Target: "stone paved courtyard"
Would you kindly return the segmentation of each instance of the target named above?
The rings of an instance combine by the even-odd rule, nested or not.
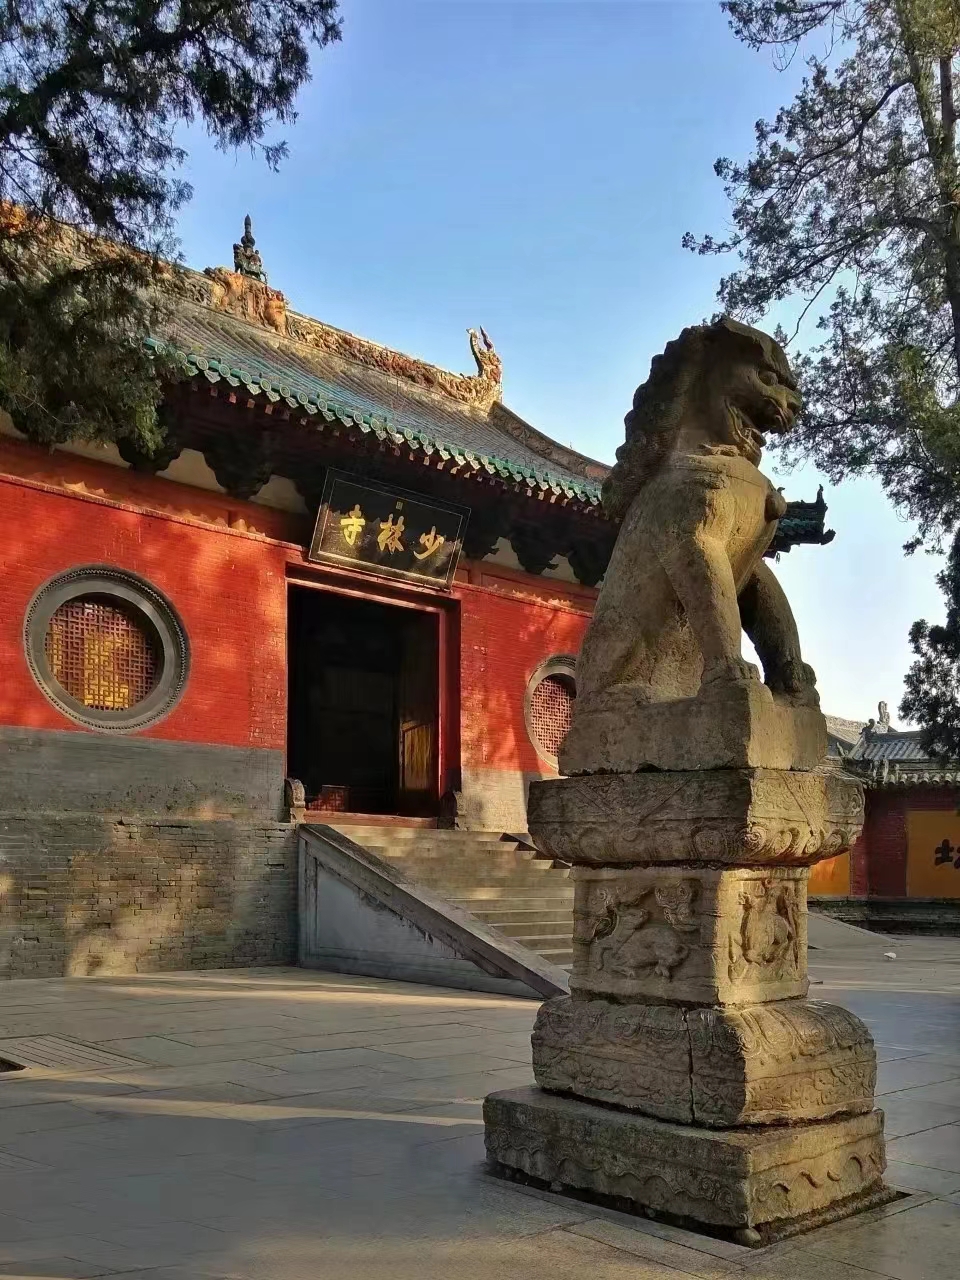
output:
[[[536,1002],[295,970],[199,972],[129,978],[22,981],[0,985],[0,1053],[39,1065],[0,1077],[0,1275],[60,1279],[113,1275],[156,1280],[244,1277],[248,1280],[578,1280],[651,1279],[752,1280],[938,1280],[958,1274],[960,1251],[960,939],[898,941],[896,961],[883,960],[883,943],[865,950],[811,953],[812,996],[845,1003],[871,1024],[881,1061],[877,1100],[887,1113],[889,1182],[913,1194],[883,1209],[759,1252],[495,1182],[484,1175],[480,1100],[487,1091],[531,1082],[529,1038]]]

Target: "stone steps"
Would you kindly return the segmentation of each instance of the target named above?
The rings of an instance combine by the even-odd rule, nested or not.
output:
[[[438,845],[453,845],[463,843],[475,846],[485,843],[498,844],[505,841],[503,833],[493,831],[471,832],[449,829],[406,827],[387,825],[331,822],[327,824],[366,848],[367,842],[388,845],[399,845],[426,842]]]
[[[485,868],[472,865],[463,865],[449,870],[442,865],[392,857],[383,859],[396,866],[411,879],[421,882],[452,898],[458,899],[472,897],[474,889],[481,888],[491,891],[486,896],[501,898],[514,896],[537,897],[550,894],[551,877],[548,872],[528,871],[521,866],[513,873],[510,868],[499,867]],[[384,856],[373,850],[377,856]]]
[[[570,970],[573,958],[572,947],[569,945],[552,948],[540,945],[536,948],[530,948],[542,957],[558,967]]]
[[[486,924],[559,966],[567,967],[572,963],[573,891],[568,868],[538,854],[524,837],[491,832],[471,832],[345,824],[330,824],[343,835],[401,870],[408,878],[439,893]]]
[[[489,916],[479,917],[503,933],[527,945],[533,945],[530,940],[541,938],[545,939],[558,937],[569,941],[567,934],[570,922],[569,918],[538,918],[519,923],[496,918],[491,920]]]
[[[489,923],[494,916],[497,920],[499,926],[505,933],[517,928],[522,932],[528,932],[527,926],[532,926],[549,919],[550,923],[567,925],[571,917],[571,902],[565,898],[554,901],[545,899],[541,904],[517,909],[515,900],[507,900],[507,905],[502,907],[476,907],[477,900],[469,900],[457,899],[457,904],[462,906],[480,919]]]

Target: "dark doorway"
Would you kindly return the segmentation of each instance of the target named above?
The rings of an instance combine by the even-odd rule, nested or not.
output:
[[[438,774],[438,618],[435,614],[382,604],[323,591],[293,587],[289,595],[289,657],[288,774],[303,782],[309,808],[377,814],[434,815],[437,810]]]

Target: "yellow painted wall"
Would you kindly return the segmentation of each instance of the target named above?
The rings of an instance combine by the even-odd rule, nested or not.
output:
[[[932,811],[919,810],[907,812],[907,896],[960,898],[960,866],[955,865],[960,859],[960,815],[949,811]],[[940,850],[949,855],[949,860],[938,860]]]
[[[850,892],[850,855],[848,853],[821,862],[812,866],[808,886],[808,895],[813,896],[848,896]]]

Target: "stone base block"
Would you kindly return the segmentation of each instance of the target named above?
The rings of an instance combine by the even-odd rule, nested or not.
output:
[[[777,696],[757,679],[707,685],[696,697],[651,703],[641,700],[636,690],[624,686],[578,702],[571,726],[559,755],[560,772],[566,775],[632,772],[649,769],[686,771],[757,767],[792,770],[813,770],[826,755],[827,743],[825,719],[817,706],[802,705]]]
[[[549,1094],[530,1087],[490,1094],[484,1104],[486,1155],[493,1167],[576,1192],[627,1199],[634,1207],[732,1231],[746,1231],[803,1219],[834,1208],[838,1215],[855,1212],[880,1188],[885,1162],[881,1112],[807,1124],[722,1131],[690,1127]]]
[[[686,1009],[663,1005],[621,1005],[559,997],[541,1006],[532,1038],[534,1076],[541,1088],[637,1111],[662,1119],[717,1128],[824,1120],[840,1114],[867,1113],[873,1108],[876,1067],[874,1044],[865,1024],[840,1006],[795,1000],[741,1009]]]
[[[860,783],[837,772],[810,772],[747,768],[704,771],[615,773],[534,781],[529,790],[528,828],[539,850],[572,864],[600,866],[675,863],[745,866],[809,866],[843,852],[856,840],[863,823],[863,791]]]
[[[560,996],[541,1005],[532,1037],[532,1054],[535,1079],[540,1087],[635,1110],[657,1117],[689,1123],[693,1122],[690,1050],[687,1011],[676,1006],[631,1004],[618,1005],[603,1001],[582,1001]]]
[[[845,1008],[821,1002],[784,1001],[742,1009],[693,1009],[686,1015],[690,1038],[694,1117],[699,1124],[724,1127],[745,1124],[767,1124],[825,1119],[839,1114],[868,1113],[873,1109],[876,1078],[876,1054],[873,1039],[864,1023]]]
[[[575,885],[572,992],[588,1000],[600,996],[622,1001],[716,1005],[745,1005],[803,997],[807,993],[806,868],[729,869],[641,867],[637,868],[575,867],[572,874]]]

